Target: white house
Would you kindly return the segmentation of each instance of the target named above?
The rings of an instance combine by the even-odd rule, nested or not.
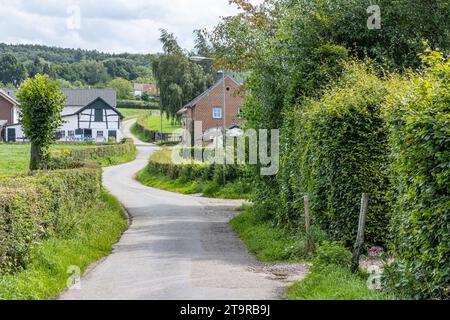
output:
[[[63,111],[62,110],[63,123],[56,134],[59,141],[87,141],[104,142],[113,141],[118,142],[123,138],[121,132],[121,123],[124,117],[116,108],[117,102],[116,91],[107,89],[63,89],[62,91],[67,97]],[[18,116],[12,124],[6,124],[5,129],[4,140],[8,142],[26,141],[22,128],[18,121]],[[12,100],[16,98],[11,94]]]

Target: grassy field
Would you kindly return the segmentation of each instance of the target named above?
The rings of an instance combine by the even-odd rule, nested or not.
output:
[[[113,244],[117,242],[127,226],[127,222],[123,215],[120,203],[112,196],[104,192],[98,204],[78,225],[70,237],[62,239],[52,239],[36,245],[32,255],[32,260],[26,269],[13,275],[6,275],[0,276],[0,299],[26,300],[43,300],[53,298],[66,288],[68,277],[68,267],[75,266],[84,273],[90,264],[111,253]]]
[[[124,121],[136,118],[150,114],[152,112],[160,112],[158,111],[151,110],[133,109],[127,109],[121,108],[117,110],[119,110],[125,118]]]
[[[151,116],[144,119],[141,123],[148,129],[154,131],[161,132],[161,119],[160,112],[158,111],[154,111]],[[181,123],[173,122],[170,120],[164,115],[163,114],[162,121],[162,132],[165,133],[172,133],[176,130],[181,129],[182,127]]]
[[[0,144],[0,176],[7,176],[24,173],[28,172],[30,156],[30,144]],[[135,159],[136,154],[129,154],[119,157],[109,157],[96,160],[104,166],[110,166],[131,161]],[[85,148],[96,147],[92,144],[56,144],[51,147],[51,151],[65,150],[77,148]]]

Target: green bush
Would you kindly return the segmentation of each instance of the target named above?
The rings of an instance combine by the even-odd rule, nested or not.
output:
[[[366,232],[366,240],[372,244],[380,244],[384,243],[389,218],[386,197],[388,186],[386,171],[388,159],[387,134],[381,108],[387,94],[385,83],[376,76],[367,63],[354,62],[347,65],[341,80],[326,91],[321,99],[305,101],[291,116],[290,134],[294,137],[289,152],[284,155],[281,164],[282,169],[279,176],[281,206],[278,212],[278,220],[284,225],[303,226],[303,195],[310,194],[313,216],[313,224],[317,224],[329,234],[333,240],[342,241],[347,245],[352,245],[356,237],[362,193],[370,193]]]
[[[331,265],[338,266],[350,270],[351,266],[352,258],[352,253],[341,244],[337,242],[331,242],[325,241],[317,248],[316,255],[313,261],[313,270],[319,270]]]
[[[55,152],[51,155],[55,158],[65,158],[70,163],[71,160],[77,162],[82,162],[88,160],[96,160],[109,157],[118,157],[130,154],[134,154],[136,150],[133,140],[129,139],[125,139],[119,144],[114,144],[94,145],[84,148],[76,148],[68,150],[64,150],[59,152]],[[52,160],[56,163],[64,161],[65,160]]]
[[[450,281],[450,113],[450,61],[444,61],[442,54],[435,51],[428,51],[422,59],[430,65],[422,75],[409,75],[401,89],[390,98],[386,111],[389,123],[392,154],[391,176],[394,191],[392,196],[394,216],[391,225],[392,242],[391,247],[397,261],[387,269],[387,279],[389,288],[399,296],[422,299],[437,298],[449,299],[450,295],[449,287]]]
[[[160,110],[159,104],[156,102],[150,102],[139,100],[118,100],[118,108],[131,109],[137,109],[142,110],[140,109],[153,110]]]
[[[72,170],[45,172],[38,172],[31,176],[23,176],[0,179],[0,273],[11,272],[15,271],[26,266],[32,246],[44,239],[56,236],[65,237],[69,235],[78,222],[98,200],[101,192],[101,168],[81,168]]]
[[[146,118],[144,117],[140,117],[142,118],[138,118],[136,122],[133,126],[132,130],[135,130],[139,138],[140,139],[145,142],[149,142],[150,143],[155,142],[157,132],[152,130],[147,129],[144,122]]]

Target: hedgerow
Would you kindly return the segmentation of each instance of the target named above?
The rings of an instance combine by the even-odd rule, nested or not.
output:
[[[72,170],[37,172],[30,176],[22,176],[0,179],[0,273],[13,272],[26,267],[32,247],[41,240],[53,237],[67,237],[78,222],[99,199],[101,192],[101,169],[97,167],[87,167]]]
[[[387,269],[387,284],[397,295],[409,298],[449,298],[450,272],[450,64],[438,51],[427,51],[423,58],[429,66],[422,75],[412,74],[404,81],[404,85],[388,99],[386,114],[390,129],[391,161],[391,176],[393,188],[392,198],[394,214],[390,229],[392,236],[391,249],[397,261]]]
[[[76,148],[52,154],[57,157],[61,157],[70,158],[76,161],[95,160],[108,157],[118,157],[129,154],[134,154],[136,151],[136,147],[132,139],[125,139],[119,144],[111,144],[95,146],[83,148]]]
[[[325,92],[322,98],[315,100],[308,100],[300,105],[289,117],[289,133],[296,137],[288,153],[283,155],[282,169],[278,180],[280,184],[282,205],[278,212],[278,219],[283,225],[303,226],[303,196],[307,193],[311,198],[314,224],[318,225],[330,235],[333,240],[342,241],[348,245],[352,244],[356,236],[360,207],[361,193],[370,193],[370,203],[367,221],[366,234],[368,243],[383,243],[389,219],[386,200],[388,184],[386,173],[388,151],[387,144],[387,132],[385,128],[381,107],[387,94],[387,90],[383,81],[379,79],[366,63],[355,63],[348,64],[340,81]]]

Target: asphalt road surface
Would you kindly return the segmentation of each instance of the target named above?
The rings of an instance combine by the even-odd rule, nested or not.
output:
[[[281,299],[286,284],[264,271],[260,264],[251,256],[227,223],[236,213],[233,209],[240,205],[239,201],[218,200],[187,196],[168,192],[143,186],[134,179],[135,174],[145,166],[149,157],[157,148],[134,138],[139,150],[137,159],[130,163],[104,169],[104,186],[121,201],[132,217],[132,224],[115,246],[112,254],[94,265],[81,280],[81,289],[66,290],[58,299],[77,300],[156,300],[160,299],[181,300],[230,300]],[[129,131],[132,122],[125,122],[123,131],[125,135],[132,137]]]

